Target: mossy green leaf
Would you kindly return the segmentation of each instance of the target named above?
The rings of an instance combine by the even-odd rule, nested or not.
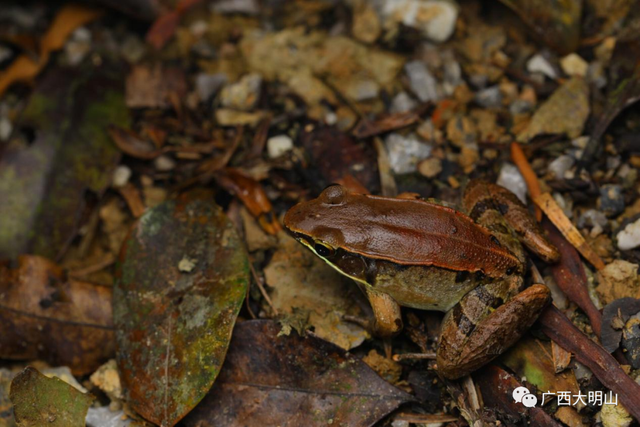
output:
[[[210,194],[205,192],[192,192],[148,210],[139,220],[124,243],[119,262],[114,290],[113,304],[117,343],[117,359],[128,400],[132,407],[147,419],[161,426],[172,426],[188,413],[207,393],[218,374],[225,357],[236,318],[245,296],[249,279],[249,264],[245,249],[232,224],[220,207],[214,203]]]
[[[48,378],[32,367],[28,367],[13,379],[11,386],[10,397],[14,407],[14,414],[16,422],[19,427],[39,427],[43,426],[56,427],[84,427],[88,409],[94,399],[92,395],[81,392],[58,378]]]

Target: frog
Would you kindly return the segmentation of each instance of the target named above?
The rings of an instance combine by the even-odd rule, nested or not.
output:
[[[372,329],[375,335],[388,339],[398,334],[403,328],[401,307],[445,312],[436,353],[437,371],[445,378],[454,380],[469,374],[494,359],[516,342],[531,327],[550,300],[550,291],[545,285],[537,283],[525,288],[524,278],[528,260],[524,246],[545,262],[552,263],[558,261],[560,254],[547,238],[524,204],[508,189],[484,180],[476,179],[470,181],[463,192],[460,207],[453,207],[432,199],[424,199],[415,194],[403,194],[395,198],[350,192],[346,187],[336,184],[328,186],[316,199],[300,202],[287,211],[283,220],[284,228],[299,242],[341,274],[355,281],[369,300],[373,313]]]

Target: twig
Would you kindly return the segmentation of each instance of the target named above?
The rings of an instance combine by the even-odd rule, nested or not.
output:
[[[100,271],[114,263],[116,259],[112,254],[108,254],[108,255],[104,257],[101,261],[95,264],[85,267],[81,269],[70,271],[68,275],[73,278],[81,278],[93,273]]]
[[[546,309],[542,314],[539,319],[543,332],[564,349],[573,353],[578,361],[589,368],[602,384],[618,395],[626,410],[638,420],[640,420],[640,385],[630,378],[622,369],[616,360],[599,345],[594,342],[579,330],[575,326],[562,312],[552,306]]]
[[[431,352],[429,353],[413,353],[393,354],[393,360],[397,362],[405,360],[413,360],[417,359],[428,360],[436,360],[436,352]]]
[[[278,311],[273,304],[273,303],[265,289],[252,264],[250,262],[249,266],[253,277],[262,295],[265,299],[273,311],[274,316],[278,316]]]
[[[534,199],[541,194],[540,186],[536,175],[526,157],[522,149],[518,143],[512,141],[511,146],[511,156],[513,161],[516,165],[521,173],[525,181],[532,199]],[[542,218],[542,213],[539,207],[535,206],[535,213],[537,221],[540,222]]]

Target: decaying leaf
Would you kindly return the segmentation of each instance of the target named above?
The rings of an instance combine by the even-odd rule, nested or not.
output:
[[[126,79],[126,106],[132,108],[167,108],[172,105],[170,101],[172,96],[181,99],[185,96],[187,90],[185,73],[179,68],[171,67],[163,67],[159,65],[136,65]]]
[[[615,351],[619,346],[623,333],[623,329],[630,317],[640,312],[640,299],[625,297],[616,300],[604,307],[602,321],[602,330],[601,341],[604,349],[611,353]]]
[[[500,0],[516,12],[538,38],[561,53],[565,54],[575,51],[579,44],[583,0]]]
[[[9,86],[16,82],[27,82],[32,80],[45,66],[48,63],[51,53],[62,48],[66,40],[75,29],[96,19],[101,15],[101,11],[97,9],[91,8],[81,5],[70,3],[60,9],[48,30],[41,39],[40,44],[40,50],[37,60],[26,54],[21,55],[13,62],[9,68],[0,74],[0,95],[2,95]]]
[[[579,389],[574,373],[570,370],[559,374],[556,373],[552,355],[552,349],[550,343],[527,337],[521,340],[501,357],[501,362],[515,372],[519,378],[526,378],[529,383],[533,384],[540,390],[557,392],[566,390],[572,392],[572,395],[577,393]]]
[[[517,379],[506,371],[495,365],[490,365],[472,374],[482,393],[484,404],[489,407],[495,408],[500,410],[517,420],[523,416],[528,414],[531,421],[531,425],[542,427],[561,427],[558,423],[539,406],[528,408],[521,404],[514,401],[513,392],[517,387],[524,386]]]
[[[248,258],[232,224],[208,192],[191,192],[157,206],[144,214],[133,228],[122,249],[113,298],[117,343],[117,360],[127,399],[134,409],[147,419],[161,426],[173,426],[204,397],[217,376],[225,356],[237,314],[243,302],[249,278]]]
[[[111,124],[128,127],[129,113],[124,103],[122,77],[118,71],[105,64],[97,71],[86,67],[78,69],[55,69],[45,75],[30,99],[18,126],[34,128],[36,139],[28,146],[12,141],[4,151],[0,163],[0,257],[14,257],[25,252],[57,259],[62,255],[75,235],[85,203],[83,194],[88,190],[100,195],[108,186],[120,156],[106,132],[106,127]]]
[[[579,77],[574,77],[557,89],[551,96],[534,114],[528,127],[517,136],[518,141],[526,142],[539,135],[548,134],[565,134],[570,138],[575,138],[581,135],[590,111],[588,82]]]
[[[89,407],[94,399],[92,395],[83,393],[58,378],[49,378],[43,375],[34,368],[28,367],[12,380],[10,396],[14,406],[14,416],[19,427],[38,427],[42,426],[59,427],[84,427],[86,415]]]
[[[224,368],[211,391],[199,405],[183,420],[187,427],[212,427],[265,425],[272,426],[301,426],[310,427],[331,425],[357,427],[371,426],[399,405],[413,400],[411,396],[386,382],[360,360],[336,346],[314,336],[300,337],[296,332],[288,336],[278,336],[280,328],[277,322],[257,320],[244,322],[237,325]]]
[[[86,374],[91,372],[115,353],[115,342],[112,324],[111,288],[67,278],[61,268],[44,258],[24,255],[19,257],[17,268],[12,269],[7,265],[0,265],[0,331],[0,358],[17,360],[44,359],[54,365],[68,366],[77,374]]]
[[[359,315],[360,311],[349,291],[360,292],[352,282],[342,276],[288,235],[284,233],[279,233],[279,248],[274,254],[269,264],[264,271],[267,284],[273,289],[272,300],[275,307],[279,312],[291,314],[296,307],[309,312],[309,325],[314,327],[315,333],[320,337],[346,349],[352,348],[362,343],[365,338],[365,331],[358,325],[342,320],[343,314]]]

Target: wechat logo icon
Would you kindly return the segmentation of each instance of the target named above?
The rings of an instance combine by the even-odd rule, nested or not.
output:
[[[520,386],[513,390],[512,396],[516,403],[522,403],[526,407],[530,408],[534,407],[537,403],[537,398],[535,395],[531,394],[529,390],[525,387]]]

